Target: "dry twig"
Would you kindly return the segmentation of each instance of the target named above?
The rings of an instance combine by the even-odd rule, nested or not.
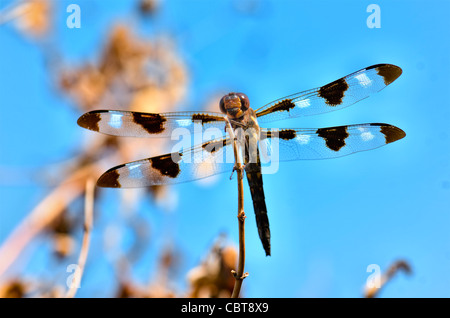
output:
[[[85,189],[86,180],[104,169],[105,162],[110,162],[111,156],[99,162],[91,164],[89,164],[79,168],[66,178],[64,182],[62,183],[40,202],[3,243],[0,247],[0,276],[1,278],[36,235],[42,232],[46,228],[65,210],[68,205],[82,195]]]
[[[95,182],[93,178],[89,178],[86,183],[85,207],[85,211],[84,230],[83,239],[80,253],[78,261],[78,267],[76,270],[72,284],[69,288],[66,294],[66,298],[73,298],[78,290],[84,270],[89,249],[90,243],[90,237],[93,221],[94,195],[95,186]]]
[[[373,287],[366,284],[364,294],[364,298],[373,298],[377,296],[380,291],[386,284],[388,282],[395,276],[395,274],[401,271],[405,272],[407,274],[411,274],[411,267],[406,261],[400,260],[393,263],[389,268],[380,278],[379,285],[373,284]]]
[[[244,274],[245,256],[245,220],[246,216],[244,211],[243,168],[238,151],[237,143],[230,123],[227,117],[225,118],[227,129],[233,142],[233,146],[235,161],[235,165],[234,169],[237,173],[238,191],[238,210],[239,238],[239,250],[238,267],[237,271],[232,271],[235,278],[235,283],[232,295],[230,296],[233,298],[238,298],[239,296],[242,284],[244,278],[248,276],[248,272]]]

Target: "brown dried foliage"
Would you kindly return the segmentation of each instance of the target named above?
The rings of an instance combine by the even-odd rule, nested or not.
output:
[[[168,38],[146,39],[138,38],[128,26],[118,24],[110,32],[100,50],[98,62],[85,62],[75,67],[57,63],[58,67],[49,67],[49,72],[59,90],[70,99],[79,114],[95,109],[116,109],[146,112],[161,112],[174,111],[185,95],[188,82],[188,71]],[[22,297],[31,296],[52,297],[75,296],[69,289],[67,293],[61,290],[67,287],[59,285],[49,289],[47,284],[26,284],[19,273],[13,274],[15,264],[28,246],[38,237],[51,240],[54,254],[48,256],[63,260],[78,255],[81,243],[79,236],[83,212],[76,208],[76,202],[83,200],[87,180],[98,176],[113,165],[152,155],[141,150],[149,150],[148,141],[131,141],[89,132],[88,143],[76,157],[63,164],[54,167],[52,173],[60,177],[58,183],[29,214],[0,247],[0,297]],[[160,264],[150,283],[134,282],[129,274],[134,263],[148,246],[150,226],[139,220],[137,215],[124,213],[124,223],[135,231],[138,243],[130,251],[121,253],[114,259],[119,285],[116,295],[120,297],[172,297],[185,296],[185,293],[172,287],[172,276],[181,262],[180,252],[173,248],[164,248],[161,252]],[[23,36],[45,39],[52,36],[48,31],[55,10],[47,0],[33,0],[13,6],[9,12],[9,20],[14,21]],[[218,254],[214,252],[215,257],[219,257],[219,267],[212,269],[205,264],[201,265],[202,270],[210,274],[211,278],[193,279],[191,296],[215,296],[226,295],[233,279],[230,272],[233,267],[232,249],[228,247]],[[141,197],[122,193],[123,207],[133,210]],[[158,3],[154,1],[142,1],[139,8],[145,14],[155,14]],[[148,188],[154,200],[165,201],[167,192],[163,187]],[[151,140],[153,152],[162,152],[164,145],[163,141]],[[83,243],[91,234],[85,227]],[[208,280],[208,287],[202,286],[204,280]],[[98,198],[99,191],[95,191],[94,198]],[[50,55],[46,59],[51,61],[54,56]],[[85,250],[85,257],[90,254]],[[44,50],[42,54],[50,54]],[[83,244],[89,249],[89,244]]]

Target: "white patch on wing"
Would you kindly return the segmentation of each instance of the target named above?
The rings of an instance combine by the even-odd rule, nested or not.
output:
[[[187,127],[191,125],[192,123],[193,122],[189,119],[180,119],[178,120],[177,121],[178,125],[181,127]]]
[[[302,99],[304,100],[300,100],[294,103],[300,108],[305,108],[310,106],[311,105],[310,100],[311,99]]]
[[[374,136],[371,132],[364,128],[359,128],[361,135],[360,135],[362,140],[366,142],[371,140],[375,138],[375,134]]]
[[[301,135],[297,135],[296,138],[299,143],[299,144],[304,145],[309,143],[311,136],[309,135],[299,134]]]
[[[356,76],[355,77],[359,82],[360,85],[364,87],[366,87],[372,85],[372,80],[364,73],[363,73]]]
[[[144,178],[141,168],[142,164],[138,163],[134,164],[127,165],[127,166],[129,170],[129,176],[130,178],[139,179]]]
[[[122,118],[122,114],[118,114],[112,113],[110,117],[109,124],[109,126],[114,128],[119,129],[121,128],[123,123]]]

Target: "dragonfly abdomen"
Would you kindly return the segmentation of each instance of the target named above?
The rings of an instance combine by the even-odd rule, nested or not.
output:
[[[246,173],[251,193],[259,236],[265,250],[266,256],[270,256],[270,252],[271,247],[270,240],[270,232],[269,223],[264,193],[263,185],[260,162],[256,163],[248,163],[246,167]]]

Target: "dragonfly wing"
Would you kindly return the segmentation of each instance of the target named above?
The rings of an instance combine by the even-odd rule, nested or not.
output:
[[[278,161],[321,159],[335,158],[348,155],[354,153],[374,149],[401,139],[406,135],[404,131],[394,126],[386,124],[371,123],[364,124],[312,129],[284,129],[280,130],[272,129],[261,129],[260,148],[264,155],[271,160]]]
[[[291,118],[319,114],[345,108],[381,90],[394,81],[402,74],[402,70],[397,66],[389,64],[378,64],[360,70],[321,87],[298,93],[276,100],[256,110],[258,122],[262,123]]]
[[[103,174],[98,180],[97,185],[102,187],[125,188],[143,187],[157,185],[163,185],[180,183],[205,178],[220,173],[228,171],[231,173],[234,165],[234,159],[232,143],[229,138],[219,138],[202,144],[184,151],[176,152],[132,162],[114,167]]]
[[[187,134],[200,133],[208,129],[218,129],[224,132],[225,128],[225,122],[222,114],[210,112],[185,112],[165,113],[157,114],[126,111],[104,110],[97,110],[83,114],[77,121],[78,125],[84,128],[110,135],[116,136],[139,137],[170,137],[175,130],[179,129],[181,133]]]

